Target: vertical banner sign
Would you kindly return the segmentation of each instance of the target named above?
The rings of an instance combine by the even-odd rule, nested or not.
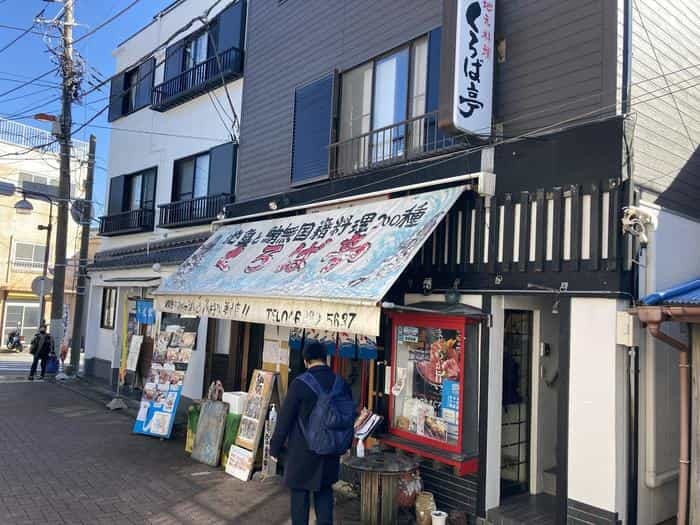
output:
[[[441,109],[446,118],[448,111],[451,116],[448,123],[441,120],[441,124],[462,132],[487,136],[491,135],[493,100],[493,73],[494,63],[495,0],[446,0],[446,29],[455,33],[446,36],[443,48],[443,59],[449,62],[444,70],[445,74],[444,85],[441,91]],[[449,46],[452,41],[454,46]]]
[[[148,299],[140,299],[136,301],[136,319],[138,323],[145,325],[153,325],[155,322],[155,312],[152,300]]]

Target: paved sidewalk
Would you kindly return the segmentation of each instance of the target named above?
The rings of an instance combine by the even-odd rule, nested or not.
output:
[[[285,490],[278,485],[239,482],[218,469],[214,469],[193,461],[185,454],[182,440],[165,441],[131,434],[133,418],[126,413],[110,412],[87,391],[83,394],[78,384],[62,385],[46,382],[0,381],[0,524],[126,524],[130,523],[171,524],[288,524],[288,498]],[[353,501],[351,514],[356,514],[358,503]],[[339,517],[337,523],[354,523]]]

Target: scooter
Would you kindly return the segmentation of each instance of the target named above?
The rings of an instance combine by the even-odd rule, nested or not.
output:
[[[11,351],[22,352],[24,348],[24,337],[16,333],[9,335],[7,346],[7,349]]]

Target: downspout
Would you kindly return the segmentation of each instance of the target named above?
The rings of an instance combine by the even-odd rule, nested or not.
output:
[[[678,500],[677,521],[678,525],[688,525],[689,487],[690,453],[690,379],[690,349],[688,345],[668,335],[661,330],[661,325],[663,321],[647,319],[647,310],[639,309],[639,317],[642,322],[646,323],[648,332],[656,339],[680,351],[679,362],[680,412],[680,447]]]

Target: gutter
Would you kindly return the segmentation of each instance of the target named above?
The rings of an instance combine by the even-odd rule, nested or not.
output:
[[[697,322],[700,318],[700,307],[690,307],[680,306],[676,307],[662,306],[654,307],[640,307],[634,311],[642,323],[646,325],[648,333],[653,337],[679,351],[680,423],[680,441],[679,476],[677,520],[678,525],[686,525],[688,521],[690,477],[690,420],[691,398],[690,367],[690,350],[689,345],[673,337],[662,331],[661,324],[666,321],[688,322],[691,318]],[[680,314],[677,318],[674,313]]]

